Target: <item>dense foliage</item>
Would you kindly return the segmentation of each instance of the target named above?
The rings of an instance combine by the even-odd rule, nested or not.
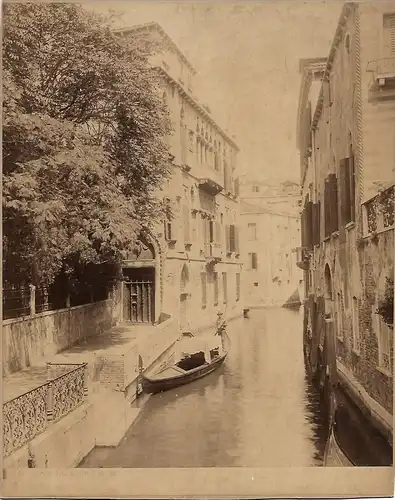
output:
[[[170,131],[170,120],[162,99],[156,74],[150,67],[148,58],[156,48],[151,41],[141,36],[116,37],[111,29],[110,20],[88,12],[76,4],[57,3],[17,4],[4,4],[3,45],[3,247],[4,279],[17,284],[31,282],[35,284],[51,283],[60,272],[76,275],[85,274],[95,264],[106,264],[110,275],[114,274],[124,249],[133,244],[138,233],[156,222],[163,214],[164,207],[156,194],[169,169],[169,154],[164,138]]]
[[[379,302],[378,308],[376,312],[382,316],[384,322],[393,329],[394,319],[394,282],[393,278],[386,277],[386,285],[385,289],[384,296]]]

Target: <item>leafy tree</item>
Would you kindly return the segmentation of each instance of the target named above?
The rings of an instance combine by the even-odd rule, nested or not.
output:
[[[163,215],[166,208],[156,194],[169,172],[169,154],[164,138],[170,131],[170,119],[161,98],[157,77],[148,60],[156,48],[153,42],[141,36],[124,38],[116,37],[111,28],[111,20],[86,11],[80,5],[63,3],[11,4],[4,5],[3,48],[3,242],[4,278],[12,282],[51,283],[59,272],[82,275],[81,269],[89,270],[93,264],[105,264],[110,274],[114,274],[122,256],[122,250],[133,244],[140,231],[151,227]]]

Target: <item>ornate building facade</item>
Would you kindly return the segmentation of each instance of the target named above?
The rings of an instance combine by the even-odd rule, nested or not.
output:
[[[277,183],[255,180],[245,177],[240,179],[241,219],[241,251],[244,264],[243,281],[244,299],[247,307],[263,307],[282,306],[290,300],[296,307],[300,302],[300,291],[303,277],[302,272],[296,265],[296,253],[292,250],[296,248],[300,239],[300,227],[299,206],[300,190],[299,185],[291,182]]]
[[[391,295],[393,302],[395,122],[395,18],[394,3],[344,4],[329,55],[326,59],[302,60],[300,67],[302,77],[298,116],[298,145],[300,153],[302,197],[302,243],[298,253],[299,266],[303,269],[306,282],[304,340],[307,361],[319,379],[328,401],[335,388],[341,388],[356,404],[373,425],[392,443],[393,383],[393,315],[389,314]],[[331,399],[332,411],[337,406]]]
[[[145,243],[145,253],[139,257],[135,255],[124,262],[124,273],[127,285],[124,289],[124,320],[139,321],[160,321],[162,317],[170,315],[179,320],[180,328],[196,331],[213,325],[220,311],[228,318],[241,315],[241,262],[239,250],[239,202],[235,172],[238,148],[232,137],[220,127],[211,115],[208,107],[201,104],[195,95],[194,82],[195,70],[180,50],[158,24],[150,23],[118,31],[123,36],[133,36],[139,33],[147,34],[160,43],[162,49],[152,58],[152,65],[157,69],[163,92],[163,97],[169,110],[174,130],[168,141],[173,158],[171,176],[159,195],[164,197],[170,203],[174,217],[164,221],[155,234],[148,237]]]

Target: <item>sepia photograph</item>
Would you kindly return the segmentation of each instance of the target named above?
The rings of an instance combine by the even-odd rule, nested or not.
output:
[[[126,1],[4,3],[2,9],[3,55],[2,353],[3,493],[7,496],[244,496],[393,496],[393,407],[395,152],[395,2],[287,1]]]

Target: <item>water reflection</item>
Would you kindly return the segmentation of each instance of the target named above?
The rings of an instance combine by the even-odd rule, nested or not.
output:
[[[229,323],[229,335],[233,344],[226,362],[218,371],[189,385],[150,397],[145,403],[137,421],[128,432],[118,447],[110,449],[96,449],[82,462],[81,467],[184,467],[247,466],[264,467],[321,466],[325,440],[325,425],[320,416],[318,397],[306,375],[303,360],[301,315],[297,312],[281,309],[251,311],[249,319],[239,319]]]

